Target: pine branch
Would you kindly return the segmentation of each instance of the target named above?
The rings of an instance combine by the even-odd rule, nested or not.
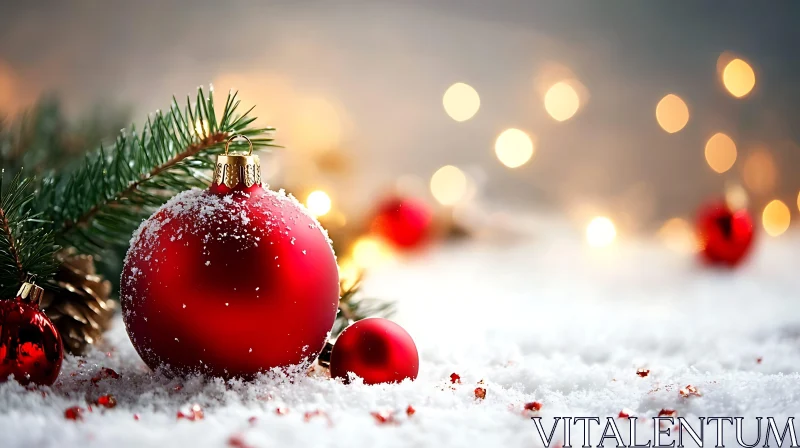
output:
[[[51,219],[57,243],[75,247],[81,252],[95,254],[111,247],[125,247],[132,233],[142,220],[176,193],[195,187],[205,187],[210,180],[208,173],[214,168],[214,156],[220,153],[228,137],[234,134],[242,134],[250,137],[255,148],[273,146],[271,137],[263,134],[275,129],[250,127],[255,118],[249,116],[250,110],[241,115],[236,114],[239,103],[236,92],[229,94],[221,115],[217,118],[211,90],[207,99],[204,92],[200,87],[193,105],[188,97],[185,106],[181,107],[174,98],[169,110],[157,112],[148,119],[140,134],[133,125],[128,132],[122,131],[111,147],[101,147],[88,157],[81,167],[71,174],[50,176],[42,182],[36,208]],[[247,148],[239,142],[233,142],[230,150]]]
[[[15,239],[7,216],[3,208],[0,208],[0,224],[3,233],[2,237],[4,242],[7,242],[8,258],[10,258],[15,266],[17,271],[17,277],[20,283],[24,281],[25,273],[20,256],[16,247]]]
[[[390,317],[394,312],[394,303],[371,298],[357,298],[361,285],[361,277],[359,276],[349,287],[345,287],[345,278],[340,283],[340,289],[339,312],[335,320],[333,328],[331,331],[331,338],[335,339],[348,326],[353,323],[368,317]]]
[[[58,248],[54,245],[52,234],[42,226],[43,222],[38,214],[32,214],[27,207],[35,197],[30,187],[31,179],[22,177],[20,171],[7,186],[0,178],[0,299],[12,297],[21,283],[30,277],[37,277],[40,281],[44,281],[53,274],[56,266],[54,257]]]
[[[68,120],[57,97],[47,96],[41,98],[29,109],[14,117],[0,117],[0,164],[8,172],[17,172],[24,166],[29,176],[38,176],[51,169],[63,169],[73,163],[76,158],[82,158],[87,148],[94,148],[104,139],[115,136],[128,121],[129,114],[126,108],[98,105],[77,120]]]

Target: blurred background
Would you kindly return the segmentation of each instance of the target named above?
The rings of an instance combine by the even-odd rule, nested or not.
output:
[[[262,123],[278,127],[277,141],[285,147],[264,161],[266,176],[278,185],[302,185],[301,200],[316,190],[318,215],[334,210],[342,220],[369,213],[376,199],[397,189],[421,197],[438,207],[536,210],[564,217],[596,245],[610,243],[616,235],[689,233],[695,209],[709,198],[727,196],[729,201],[748,204],[759,226],[775,237],[785,232],[798,215],[800,179],[794,174],[800,165],[800,59],[794,46],[800,39],[800,4],[785,1],[766,8],[757,3],[488,1],[193,1],[84,1],[1,2],[0,9],[0,112],[11,117],[52,93],[68,116],[79,119],[93,113],[142,121],[147,114],[209,82],[220,95],[235,88]]]

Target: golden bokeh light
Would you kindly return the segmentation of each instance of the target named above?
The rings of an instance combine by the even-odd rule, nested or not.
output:
[[[558,121],[564,121],[574,116],[580,106],[580,99],[578,93],[571,85],[564,81],[561,81],[550,87],[545,94],[544,99],[545,109],[551,117]]]
[[[449,116],[456,121],[461,122],[465,121],[473,117],[477,112],[480,106],[480,99],[476,90],[468,84],[462,83],[455,83],[448,88],[444,94],[443,99],[444,109]]]
[[[323,216],[331,210],[332,203],[328,194],[321,190],[316,190],[309,194],[306,200],[306,206],[311,214],[317,217]]]
[[[587,226],[586,231],[586,239],[589,245],[595,247],[606,247],[613,243],[617,234],[614,223],[608,218],[603,216],[599,216],[592,219]]]
[[[521,166],[530,160],[534,151],[534,145],[532,139],[523,131],[514,128],[510,128],[502,132],[498,137],[495,144],[495,152],[498,159],[502,164],[510,168],[515,168]]]
[[[749,202],[749,198],[747,192],[740,184],[727,184],[725,188],[725,202],[731,210],[739,210],[747,208]]]
[[[207,120],[201,119],[196,119],[194,127],[197,135],[201,137],[205,137],[209,135],[210,131],[209,130],[209,125]]]
[[[797,202],[798,210],[800,210],[800,192],[798,195]]]
[[[688,106],[681,98],[674,94],[668,94],[659,101],[656,108],[656,116],[658,124],[668,133],[675,133],[683,129],[688,122],[689,118],[689,113]]]
[[[745,186],[752,191],[759,194],[765,194],[771,192],[774,188],[777,182],[777,170],[773,156],[766,149],[759,149],[749,154],[744,161],[742,174]]]
[[[354,244],[352,250],[352,260],[356,267],[365,268],[378,266],[388,261],[392,258],[393,252],[390,246],[382,240],[374,237],[367,236],[358,239]]]
[[[432,176],[430,182],[430,189],[432,194],[437,201],[443,205],[451,206],[460,202],[466,195],[468,187],[468,183],[466,175],[457,167],[450,165],[446,165],[437,170]]]
[[[665,245],[669,249],[679,253],[694,253],[699,251],[700,247],[694,230],[691,224],[684,219],[675,217],[670,219],[664,223],[658,232],[658,237]]]
[[[705,148],[705,158],[710,168],[718,173],[723,173],[729,170],[735,163],[737,156],[736,146],[733,140],[727,135],[721,132],[713,135],[707,142]]]
[[[286,128],[287,133],[291,139],[290,143],[292,147],[299,149],[305,154],[311,151],[327,151],[338,147],[341,141],[343,132],[343,119],[337,104],[323,97],[310,96],[299,98],[296,102],[295,107]]]
[[[363,269],[356,265],[352,258],[349,257],[345,258],[341,258],[337,260],[337,265],[339,273],[340,284],[343,290],[347,290],[353,287],[361,278],[363,273]]]
[[[762,224],[767,234],[774,237],[783,234],[789,227],[791,219],[791,214],[788,206],[780,200],[776,199],[768,203],[765,207],[762,214]]]
[[[740,98],[745,96],[752,91],[755,85],[755,74],[751,66],[743,60],[738,58],[730,61],[723,70],[722,75],[722,80],[725,87],[734,97]]]

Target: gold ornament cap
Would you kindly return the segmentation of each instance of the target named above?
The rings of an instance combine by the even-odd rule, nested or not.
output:
[[[240,184],[248,188],[256,184],[261,185],[260,161],[257,155],[253,155],[253,145],[249,138],[243,135],[237,134],[230,137],[226,142],[224,155],[217,156],[213,179],[213,185],[224,185],[232,189],[236,187]],[[231,142],[238,138],[243,138],[248,142],[249,148],[248,154],[229,154],[229,147]]]
[[[32,283],[28,282],[23,282],[17,294],[17,297],[22,300],[39,306],[44,293],[44,289]]]

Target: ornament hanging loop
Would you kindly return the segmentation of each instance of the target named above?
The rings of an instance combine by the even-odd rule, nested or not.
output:
[[[241,134],[234,134],[227,139],[224,154],[217,156],[212,184],[218,186],[224,186],[230,189],[236,188],[239,186],[249,188],[256,184],[261,185],[260,163],[257,155],[253,155],[253,143],[249,138]],[[234,153],[229,153],[229,146],[236,138],[243,138],[249,143],[249,152],[246,154]]]
[[[32,277],[30,280],[23,282],[19,290],[18,289],[17,297],[22,300],[31,303],[38,307],[43,297],[44,292],[43,288],[38,286],[33,283]]]
[[[251,140],[246,136],[242,134],[235,134],[228,138],[226,142],[224,155],[228,156],[229,152],[229,147],[231,142],[239,138],[246,140],[249,146],[248,156],[251,156],[253,152],[253,144]]]

